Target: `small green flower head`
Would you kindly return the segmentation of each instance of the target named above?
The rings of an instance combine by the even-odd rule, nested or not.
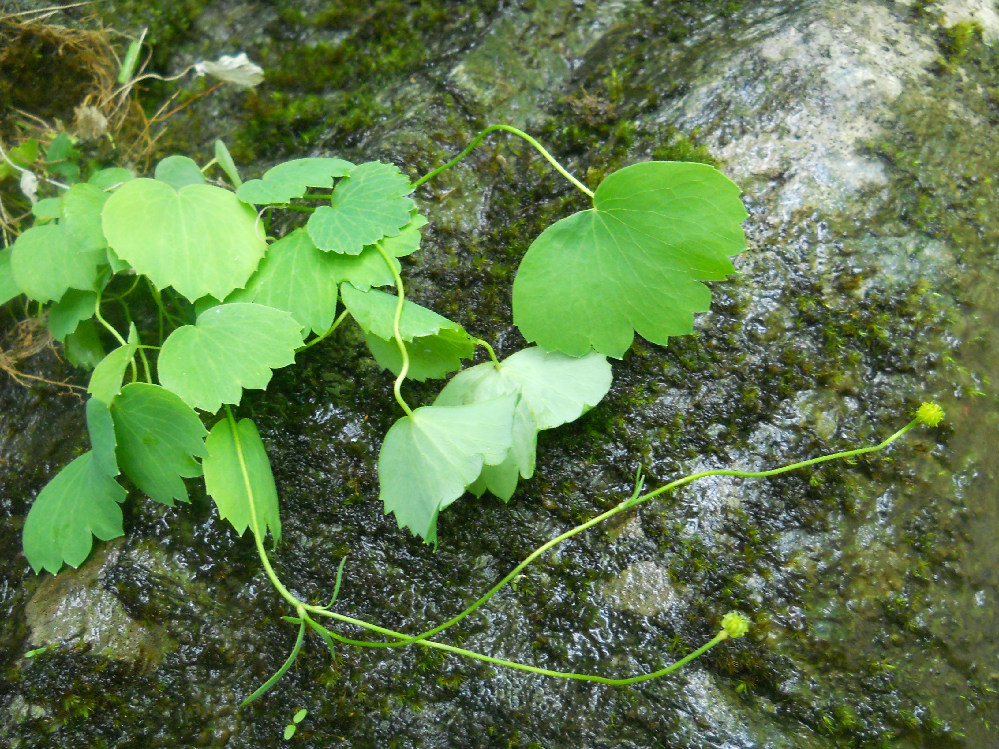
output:
[[[919,422],[930,427],[936,427],[941,423],[944,417],[945,413],[941,406],[932,402],[923,402],[917,410],[916,417]]]
[[[747,632],[749,628],[749,620],[741,614],[736,612],[729,612],[721,619],[721,626],[723,630],[729,638],[738,638],[744,636]]]

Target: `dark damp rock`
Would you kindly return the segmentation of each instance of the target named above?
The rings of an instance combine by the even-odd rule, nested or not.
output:
[[[941,400],[949,416],[941,429],[915,431],[890,452],[759,482],[717,476],[630,511],[554,550],[445,641],[548,668],[624,676],[654,670],[705,642],[729,609],[750,615],[754,627],[668,679],[624,689],[558,681],[418,650],[337,649],[332,660],[315,640],[275,690],[247,709],[237,703],[279,667],[295,638],[247,540],[233,537],[201,494],[178,510],[129,499],[126,538],[97,552],[83,572],[53,581],[30,577],[19,549],[19,526],[34,494],[83,444],[82,407],[47,388],[2,384],[0,506],[10,521],[2,532],[3,740],[20,746],[273,746],[296,709],[310,710],[293,740],[308,746],[484,746],[691,747],[988,746],[996,720],[995,610],[997,391],[989,376],[999,366],[995,178],[999,170],[997,58],[989,3],[671,2],[592,4],[551,1],[519,4],[117,3],[115,23],[156,21],[162,73],[242,47],[269,71],[261,88],[198,99],[176,117],[161,145],[209,156],[214,138],[225,137],[248,177],[283,159],[306,154],[389,160],[420,176],[454,155],[487,123],[522,122],[591,187],[613,169],[647,158],[714,162],[745,189],[750,247],[737,261],[741,275],[713,286],[713,310],[697,319],[698,334],[660,348],[638,341],[616,370],[607,400],[572,426],[540,435],[538,472],[508,504],[464,498],[443,513],[437,553],[405,534],[378,506],[375,461],[381,438],[395,417],[388,378],[368,359],[359,335],[347,328],[276,376],[267,394],[249,393],[239,410],[257,421],[274,463],[285,529],[274,567],[297,595],[317,600],[331,593],[339,559],[348,559],[338,610],[410,632],[430,626],[458,611],[540,543],[627,497],[640,464],[654,486],[686,472],[718,467],[759,469],[877,441],[901,426],[923,397]],[[520,256],[539,230],[586,204],[525,145],[496,134],[487,144],[417,193],[430,220],[423,251],[406,266],[412,295],[511,354],[523,344],[509,320],[509,285]],[[32,659],[21,657],[36,641],[27,604],[43,590],[56,608],[84,596],[113,606],[114,618],[91,611],[67,622],[121,623],[156,643],[156,658],[117,659],[74,636]],[[70,371],[50,357],[36,372],[57,381]],[[413,402],[427,402],[436,387],[406,386]],[[114,641],[113,633],[92,626],[94,643]]]

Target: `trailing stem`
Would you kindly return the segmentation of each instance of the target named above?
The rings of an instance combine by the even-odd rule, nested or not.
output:
[[[748,620],[734,612],[723,617],[721,630],[701,647],[671,665],[649,673],[620,679],[540,668],[482,654],[429,639],[469,616],[510,583],[532,562],[551,548],[623,511],[702,478],[721,475],[748,478],[761,478],[778,475],[820,463],[884,450],[920,423],[935,427],[942,417],[942,410],[933,404],[923,404],[912,421],[876,445],[839,452],[762,471],[743,471],[731,469],[710,470],[687,475],[643,494],[644,480],[640,472],[636,476],[636,486],[632,495],[613,508],[551,539],[536,549],[487,592],[463,611],[440,625],[414,636],[408,635],[330,610],[339,592],[343,568],[343,560],[338,571],[333,599],[327,607],[308,604],[295,597],[279,580],[267,556],[260,531],[252,485],[245,463],[234,419],[227,406],[227,417],[230,421],[250,506],[251,524],[258,553],[268,577],[279,594],[294,607],[297,616],[286,619],[300,625],[299,635],[291,656],[276,674],[245,700],[245,704],[259,697],[283,675],[299,652],[306,626],[316,632],[332,650],[333,641],[363,647],[396,647],[406,645],[418,645],[532,673],[566,679],[590,681],[612,685],[627,685],[661,677],[676,670],[729,637],[740,637],[748,630]],[[327,618],[391,638],[391,641],[375,642],[347,638],[319,624],[313,616]]]

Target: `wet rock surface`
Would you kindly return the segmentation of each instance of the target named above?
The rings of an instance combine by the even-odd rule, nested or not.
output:
[[[247,539],[236,538],[199,494],[188,508],[168,509],[134,496],[126,509],[127,538],[101,547],[80,571],[53,580],[31,576],[20,550],[20,525],[36,491],[85,444],[82,404],[47,387],[0,382],[0,543],[5,561],[0,567],[0,742],[19,747],[275,746],[297,708],[310,710],[293,741],[314,747],[688,747],[989,746],[999,714],[994,616],[997,603],[996,388],[988,379],[999,364],[995,176],[999,171],[999,93],[987,2],[577,3],[541,0],[518,4],[374,4],[363,13],[322,3],[119,4],[115,23],[157,24],[157,62],[165,72],[230,51],[232,38],[270,72],[262,90],[207,96],[170,125],[165,145],[207,154],[221,135],[249,176],[284,158],[319,154],[394,161],[416,177],[449,159],[487,123],[524,124],[591,187],[613,169],[648,158],[711,160],[741,185],[751,214],[737,278],[713,285],[713,310],[698,319],[698,334],[659,348],[639,341],[619,364],[609,398],[574,425],[541,435],[537,475],[507,504],[463,498],[443,515],[437,553],[400,531],[378,504],[374,458],[395,413],[389,383],[348,328],[239,406],[262,428],[281,496],[285,539],[273,557],[281,578],[303,599],[329,596],[339,559],[349,555],[339,610],[414,633],[453,615],[543,541],[621,501],[641,464],[653,486],[687,472],[717,467],[760,469],[882,439],[905,423],[921,398],[938,398],[949,412],[945,428],[915,432],[889,453],[760,482],[726,478],[701,481],[557,548],[445,641],[549,668],[624,676],[653,670],[709,639],[725,611],[739,609],[754,620],[749,636],[723,645],[671,678],[623,688],[557,681],[419,651],[338,649],[333,660],[314,640],[274,692],[246,709],[236,706],[282,662],[295,637]],[[509,287],[518,259],[540,229],[586,203],[525,145],[493,135],[488,143],[415,197],[430,219],[423,250],[407,267],[413,297],[491,341],[502,357],[524,345],[509,320]],[[50,380],[75,374],[46,353],[33,363]],[[413,402],[432,398],[432,384],[409,389]]]

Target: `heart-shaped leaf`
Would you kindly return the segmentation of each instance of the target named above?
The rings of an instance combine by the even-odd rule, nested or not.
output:
[[[243,287],[263,257],[266,247],[253,209],[238,200],[232,192],[207,184],[190,184],[179,189],[156,179],[137,179],[126,183],[110,196],[103,210],[102,227],[108,242],[118,256],[140,273],[146,275],[160,289],[171,286],[193,302],[206,294],[221,300],[235,289]]]
[[[67,234],[63,225],[54,223],[31,227],[18,236],[12,249],[11,264],[15,284],[24,293],[32,299],[43,302],[59,299],[71,288],[83,290],[95,290],[100,273],[100,266],[105,262],[106,256],[102,250],[79,251],[75,243]]]
[[[306,329],[320,334],[330,327],[335,317],[338,284],[334,262],[338,257],[318,250],[304,228],[296,230],[270,245],[260,265],[244,289],[237,290],[227,298],[227,302],[252,302],[287,311]]]
[[[382,500],[386,513],[393,512],[400,526],[406,526],[429,543],[436,543],[436,523],[439,512],[456,500],[481,473],[483,464],[501,462],[510,450],[513,412],[516,396],[506,396],[491,401],[456,407],[425,406],[396,422],[385,437],[379,456],[378,469]]]
[[[132,383],[123,387],[110,406],[118,448],[118,463],[121,469],[137,487],[153,499],[169,506],[174,506],[174,500],[189,502],[189,496],[183,479],[202,475],[201,467],[196,458],[205,455],[204,439],[206,432],[197,413],[175,394],[159,386],[143,383]]]
[[[269,460],[255,424],[249,419],[241,419],[234,429],[229,419],[224,419],[215,424],[206,440],[207,456],[203,461],[206,489],[218,507],[220,518],[229,521],[240,536],[249,528],[254,531],[253,515],[256,515],[256,526],[262,535],[269,529],[275,541],[280,540],[281,526],[277,493]]]
[[[212,307],[199,316],[196,325],[183,326],[175,330],[163,344],[158,361],[160,383],[194,407],[214,414],[223,403],[234,404],[239,402],[243,389],[264,389],[272,377],[272,370],[293,363],[295,350],[303,343],[300,324],[289,312],[253,303],[227,303]]]
[[[88,451],[63,468],[41,491],[29,510],[23,529],[23,546],[25,555],[36,573],[46,569],[55,575],[64,563],[76,568],[86,559],[92,547],[92,535],[104,541],[123,535],[122,514],[119,505],[126,497],[126,492],[114,479],[95,467],[94,454]]]
[[[513,286],[514,321],[526,339],[549,349],[580,357],[592,350],[620,359],[631,344],[635,331],[654,343],[665,344],[669,337],[692,332],[692,314],[709,308],[710,292],[700,281],[726,278],[734,269],[729,258],[746,248],[741,222],[748,216],[739,198],[740,189],[714,168],[701,164],[673,162],[646,162],[627,167],[608,176],[596,189],[593,209],[582,211],[549,227],[534,241],[522,261]]]
[[[351,162],[334,158],[304,158],[281,163],[268,170],[261,179],[250,180],[241,185],[237,191],[237,197],[242,201],[259,205],[282,204],[303,196],[309,187],[328,188],[332,187],[335,179],[346,175],[354,166]]]
[[[407,195],[413,190],[408,179],[393,165],[380,162],[367,162],[353,168],[334,190],[330,206],[321,206],[314,211],[307,224],[307,229],[319,249],[351,255],[359,254],[366,245],[371,245],[387,236],[396,236],[410,221],[414,203]]]

